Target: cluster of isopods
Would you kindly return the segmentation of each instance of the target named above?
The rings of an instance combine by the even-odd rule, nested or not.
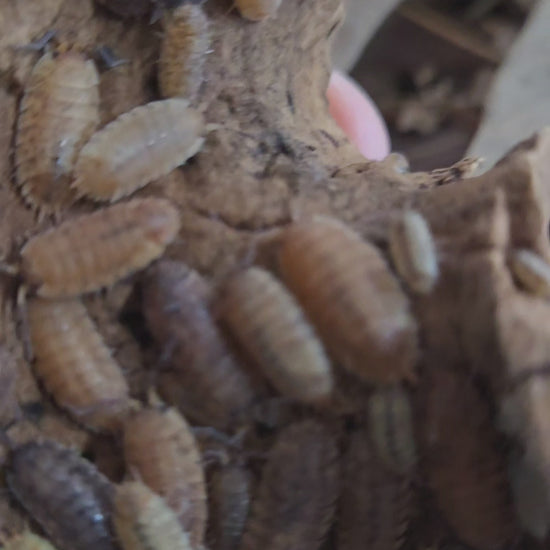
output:
[[[326,543],[342,550],[369,548],[393,550],[415,538],[413,524],[440,523],[440,533],[421,542],[435,545],[454,538],[477,550],[506,549],[517,543],[520,533],[510,495],[505,466],[488,404],[466,373],[453,368],[420,369],[419,334],[407,294],[426,295],[439,283],[438,253],[427,221],[411,209],[396,215],[387,235],[389,262],[382,251],[336,220],[320,216],[288,225],[269,242],[275,264],[243,267],[214,287],[184,262],[160,259],[180,230],[179,212],[165,198],[134,198],[73,218],[31,238],[21,249],[19,272],[28,296],[23,307],[35,373],[58,406],[86,430],[110,434],[122,445],[127,481],[118,484],[108,479],[88,459],[52,440],[29,441],[12,449],[6,474],[9,490],[55,547],[61,550],[184,550],[208,547],[217,550],[316,550]],[[164,8],[165,34],[159,62],[159,87],[164,99],[134,108],[98,131],[99,79],[93,62],[76,52],[46,53],[34,67],[21,104],[16,141],[16,181],[26,202],[41,214],[59,214],[79,199],[115,203],[188,161],[203,145],[204,124],[201,115],[188,105],[200,92],[205,51],[209,48],[208,21],[198,2],[155,2]],[[144,269],[138,277],[144,320],[160,358],[152,393],[145,402],[132,396],[123,372],[105,344],[80,297],[112,285]],[[511,263],[518,280],[533,293],[549,295],[550,267],[530,251],[518,251]],[[275,14],[281,0],[236,0],[241,15],[255,21]],[[152,1],[101,0],[102,4],[121,16],[140,16],[152,10]],[[28,530],[3,543],[8,550],[52,549],[51,543]]]

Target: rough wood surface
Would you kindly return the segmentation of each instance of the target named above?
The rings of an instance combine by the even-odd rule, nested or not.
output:
[[[519,429],[507,428],[519,446],[527,449],[530,466],[546,481],[550,493],[550,445],[545,423],[548,401],[540,398],[550,386],[550,304],[515,287],[506,259],[514,248],[530,248],[550,261],[548,226],[550,219],[550,131],[545,131],[518,146],[488,173],[470,180],[457,168],[429,173],[401,173],[391,161],[366,162],[329,117],[325,93],[330,71],[329,40],[342,16],[339,0],[283,0],[276,17],[257,24],[245,22],[223,0],[212,0],[203,5],[211,22],[212,48],[205,65],[205,79],[198,106],[211,130],[203,148],[193,161],[139,191],[136,196],[161,196],[171,201],[182,215],[179,237],[169,248],[166,257],[183,261],[215,283],[255,254],[263,237],[295,220],[322,213],[339,219],[386,251],[388,228],[403,207],[414,208],[424,215],[433,233],[442,271],[435,289],[427,296],[410,295],[422,342],[420,366],[445,364],[465,369],[486,381],[496,409],[528,384],[536,389],[514,402],[514,417],[523,419]],[[58,42],[76,45],[90,57],[97,46],[105,45],[130,62],[101,75],[101,125],[138,105],[159,98],[155,83],[161,28],[140,20],[121,20],[94,6],[90,0],[42,0],[39,10],[34,0],[0,0],[0,257],[15,261],[26,239],[54,222],[37,222],[16,191],[13,179],[13,131],[18,102],[38,54],[13,48],[40,37],[47,30],[56,30]],[[38,433],[86,451],[92,435],[73,426],[50,402],[33,379],[15,333],[12,309],[16,286],[11,279],[2,276],[2,305],[6,313],[2,331],[7,351],[13,354],[19,370],[17,393],[23,420],[8,433],[14,442],[37,438]],[[85,298],[90,313],[127,377],[132,397],[143,398],[151,382],[143,337],[139,342],[119,320],[127,307],[135,313],[133,278],[103,293]],[[8,504],[8,494],[0,490],[1,529],[21,524],[21,513]],[[97,207],[84,202],[63,213],[64,219]]]

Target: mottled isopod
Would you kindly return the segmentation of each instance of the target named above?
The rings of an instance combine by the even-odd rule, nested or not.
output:
[[[241,15],[245,18],[252,21],[259,21],[271,16],[274,16],[280,5],[282,0],[235,0],[235,5],[238,9]]]
[[[143,284],[143,300],[145,317],[150,330],[161,349],[168,357],[174,371],[160,375],[159,390],[164,398],[177,405],[186,415],[200,423],[222,429],[229,427],[237,418],[240,412],[247,410],[255,398],[254,388],[247,375],[234,360],[208,309],[210,287],[199,274],[180,262],[164,260],[149,268]]]
[[[134,200],[106,208],[90,214],[77,217],[32,238],[21,250],[22,262],[21,270],[26,283],[42,297],[51,298],[71,297],[112,285],[121,279],[146,266],[163,253],[166,247],[175,237],[179,229],[179,213],[167,200],[148,198]]]
[[[510,548],[516,540],[518,528],[512,505],[504,457],[498,445],[497,434],[490,417],[489,404],[483,399],[467,374],[438,366],[423,373],[419,404],[418,426],[420,451],[429,484],[433,492],[436,503],[447,521],[462,541],[479,550],[490,550]]]
[[[388,471],[378,459],[372,449],[368,432],[361,429],[351,435],[351,441],[344,460],[343,486],[337,522],[338,550],[397,550],[402,544],[412,515],[411,488],[408,479]]]
[[[291,426],[281,433],[277,442],[271,451],[263,473],[257,496],[254,501],[241,546],[242,550],[287,550],[315,550],[319,548],[327,534],[333,522],[340,486],[339,481],[340,470],[338,453],[335,441],[327,429],[314,421],[309,420]]]
[[[192,100],[196,97],[204,79],[204,66],[207,53],[210,47],[210,41],[208,20],[200,5],[190,4],[184,4],[165,16],[165,27],[159,62],[159,86],[163,97],[183,97]]]
[[[412,416],[412,410],[408,394],[404,389],[398,386],[378,390],[371,394],[368,401],[369,425],[374,447],[380,458],[388,468],[398,473],[407,474],[412,470],[416,463],[416,452]]]
[[[40,537],[29,531],[27,531],[9,539],[2,544],[3,550],[57,550],[48,541]]]
[[[174,511],[165,503],[163,499],[142,483],[136,482],[127,482],[117,487],[115,492],[113,522],[117,536],[124,550],[192,550],[188,535],[183,530]]]
[[[228,464],[215,471],[209,483],[209,530],[212,541],[211,546],[213,550],[236,550],[239,546],[248,515],[251,497],[250,493],[252,481],[251,474],[242,464]]]
[[[145,484],[165,498],[166,502],[176,513],[184,529],[189,534],[192,547],[202,544],[205,532],[207,516],[205,480],[198,448],[194,437],[188,424],[176,410],[171,408],[148,408],[138,412],[131,416],[126,423],[124,431],[124,451],[126,463],[130,471],[134,471]]]
[[[222,287],[219,302],[219,314],[238,342],[252,357],[265,375],[277,390],[287,397],[308,403],[326,400],[330,396],[333,386],[332,370],[324,350],[313,329],[295,300],[277,280],[268,272],[260,268],[252,267],[230,278]]]
[[[17,499],[30,514],[41,526],[52,541],[61,550],[116,550],[108,523],[112,505],[112,487],[109,481],[90,463],[75,452],[52,441],[26,443],[14,451],[7,477],[8,486]]]
[[[534,252],[527,249],[514,250],[511,260],[511,267],[514,275],[526,290],[536,295],[547,298],[550,297],[550,265],[539,255]]]
[[[325,218],[317,218],[311,221],[294,224],[282,232],[279,254],[280,269],[283,279],[302,305],[321,336],[325,345],[338,363],[368,382],[389,383],[415,377],[414,368],[417,357],[417,328],[406,297],[381,254],[372,244],[362,241],[359,236],[339,222]]]
[[[112,430],[118,428],[122,419],[130,404],[128,386],[119,366],[113,358],[89,316],[84,306],[79,299],[56,301],[33,298],[26,303],[31,341],[35,358],[35,371],[59,406],[67,410],[76,420],[89,427],[101,430]]]
[[[93,133],[99,119],[99,78],[93,62],[74,52],[68,52],[55,57],[50,53],[46,53],[35,66],[30,76],[21,105],[17,126],[17,134],[15,151],[16,167],[16,180],[26,201],[33,207],[45,213],[56,213],[75,200],[76,196],[70,185],[73,168],[79,151]]]
[[[79,194],[98,201],[115,201],[134,192],[153,180],[163,176],[185,162],[199,151],[204,141],[202,135],[204,128],[203,120],[199,113],[189,108],[186,99],[166,99],[137,107],[123,114],[99,131],[95,133],[81,151],[75,167],[75,179],[72,184]]]
[[[405,210],[402,214],[391,226],[389,232],[389,249],[394,266],[399,274],[412,291],[423,294],[429,293],[436,283],[439,273],[437,254],[434,241],[429,227],[423,216],[416,211]]]

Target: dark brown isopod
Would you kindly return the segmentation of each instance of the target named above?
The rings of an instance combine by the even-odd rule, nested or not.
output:
[[[152,5],[151,0],[95,0],[100,4],[113,13],[122,17],[139,17],[147,14],[150,10]]]
[[[292,426],[283,431],[269,455],[268,461],[264,469],[257,496],[254,501],[241,546],[242,550],[315,550],[320,547],[333,522],[339,490],[339,459],[336,444],[330,433],[321,425],[314,421],[308,420]]]
[[[95,130],[99,117],[99,77],[93,62],[74,52],[67,52],[56,57],[47,52],[34,67],[22,101],[18,121],[15,155],[16,161],[16,178],[25,199],[30,205],[44,213],[56,213],[75,200],[76,196],[70,185],[73,168],[79,151]]]
[[[67,221],[30,239],[21,251],[22,261],[21,271],[26,283],[39,295],[46,298],[61,298],[72,297],[113,285],[119,280],[145,267],[164,252],[167,245],[175,238],[180,225],[178,212],[167,200],[148,198],[134,200],[109,207]]]
[[[26,443],[14,451],[7,477],[8,486],[19,502],[41,526],[55,545],[61,550],[116,550],[108,523],[111,511],[113,493],[111,484],[93,465],[75,452],[52,441]]]
[[[280,269],[284,281],[296,296],[320,334],[325,345],[339,364],[368,382],[391,383],[415,377],[414,368],[417,357],[417,327],[410,310],[408,300],[382,255],[372,244],[362,241],[358,235],[336,220],[325,218],[317,218],[309,222],[296,223],[282,232],[279,254]]]
[[[209,506],[210,510],[209,519],[209,529],[212,541],[211,546],[213,550],[236,550],[239,546],[249,511],[251,496],[251,473],[241,464],[228,464],[215,471],[209,483]]]
[[[206,490],[201,458],[195,439],[190,427],[181,415],[174,408],[147,408],[135,413],[127,420],[124,431],[124,451],[127,467],[138,475],[141,480],[165,499],[167,503],[176,513],[184,529],[189,534],[192,547],[202,544],[205,533],[207,519]]]
[[[377,457],[371,446],[369,433],[362,428],[351,435],[351,439],[344,462],[343,487],[337,522],[338,550],[361,550],[365,548],[372,550],[396,550],[402,545],[411,516],[411,493],[410,480],[387,470]]]
[[[143,285],[144,314],[149,327],[163,354],[167,355],[174,370],[161,376],[159,390],[163,396],[173,404],[177,404],[184,414],[202,424],[224,429],[231,425],[240,411],[246,410],[256,397],[251,381],[232,356],[209,311],[208,304],[209,287],[199,274],[182,263],[164,260],[149,269]]]
[[[419,407],[419,433],[420,453],[424,460],[424,468],[437,505],[447,521],[461,540],[477,550],[490,550],[510,548],[516,540],[518,528],[512,505],[504,457],[498,445],[497,433],[490,417],[489,405],[482,397],[467,374],[438,365],[423,373]]]

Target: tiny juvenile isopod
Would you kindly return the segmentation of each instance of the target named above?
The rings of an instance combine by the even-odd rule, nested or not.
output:
[[[372,244],[362,241],[358,235],[341,223],[327,218],[316,218],[312,221],[293,224],[282,232],[278,255],[280,269],[283,280],[298,299],[334,359],[345,368],[370,383],[392,383],[405,379],[415,379],[414,367],[417,357],[417,327],[406,296],[381,254]]]
[[[437,254],[434,241],[429,227],[423,216],[416,211],[406,210],[401,215],[390,227],[389,236],[389,248],[392,260],[397,271],[407,285],[415,292],[422,294],[427,294],[432,290],[437,280],[439,273]]]
[[[260,21],[264,19],[275,15],[280,5],[282,0],[235,0],[235,5],[238,9],[242,17],[252,21]]]
[[[368,432],[361,428],[351,435],[350,443],[343,462],[343,484],[338,516],[336,533],[339,550],[387,550],[400,548],[405,541],[406,532],[412,515],[411,487],[408,479],[387,470],[377,458],[372,448]]]
[[[241,464],[226,464],[213,473],[209,483],[209,530],[212,541],[211,546],[213,550],[236,550],[239,546],[250,508],[252,477],[250,472]]]
[[[166,14],[164,34],[159,61],[159,86],[163,97],[183,97],[192,101],[196,96],[204,80],[204,66],[207,53],[210,47],[209,25],[208,20],[200,5],[192,4],[185,4]]]
[[[26,532],[17,535],[2,543],[3,550],[56,550],[52,544],[45,539],[29,531],[24,531]]]
[[[143,282],[143,305],[146,322],[162,353],[167,355],[173,371],[159,374],[159,393],[172,404],[176,404],[185,415],[204,425],[212,426],[223,430],[232,425],[250,407],[256,396],[252,382],[242,368],[237,364],[213,319],[209,309],[210,289],[206,281],[196,272],[181,262],[163,260],[149,268]]]
[[[22,100],[18,119],[15,151],[16,171],[16,180],[27,203],[42,213],[56,213],[73,202],[76,196],[70,185],[74,165],[79,151],[92,135],[99,119],[99,77],[93,62],[74,52],[67,52],[57,56],[47,53],[39,60],[33,69]]]
[[[30,239],[21,250],[22,261],[21,272],[26,284],[40,296],[47,298],[59,298],[72,297],[113,285],[119,280],[145,267],[164,252],[167,245],[175,238],[180,225],[178,212],[167,200],[148,198],[134,200],[109,207],[67,221]]]
[[[40,298],[30,298],[27,303],[27,314],[31,341],[35,359],[34,369],[55,401],[78,421],[89,427],[100,430],[112,430],[119,427],[123,416],[128,410],[130,403],[128,386],[120,368],[111,355],[81,301],[77,299],[58,301],[45,300]]]
[[[192,550],[188,535],[182,528],[174,511],[165,503],[163,499],[142,483],[136,482],[127,482],[117,487],[115,491],[113,521],[115,531],[123,550]]]
[[[262,474],[262,478],[245,530],[241,546],[242,550],[285,550],[291,548],[295,550],[315,550],[320,547],[333,522],[340,486],[339,482],[340,466],[336,444],[330,432],[322,424],[309,420],[291,426],[282,432],[270,453]]]
[[[527,249],[514,250],[511,260],[512,273],[526,290],[538,296],[547,298],[550,297],[550,265],[539,255],[534,252]]]
[[[125,460],[128,468],[137,474],[142,481],[165,499],[167,503],[176,513],[185,531],[189,534],[192,548],[202,544],[205,533],[207,519],[206,490],[201,458],[193,433],[185,420],[175,409],[152,407],[137,412],[129,417],[124,428],[123,440]]]
[[[155,179],[167,174],[197,153],[204,143],[203,134],[204,126],[201,114],[189,108],[187,100],[175,98],[150,103],[135,108],[123,114],[93,135],[82,149],[75,166],[75,179],[72,184],[78,194],[99,201],[115,201],[132,193]]]
[[[404,389],[397,386],[377,390],[369,396],[368,405],[370,432],[375,450],[382,461],[389,469],[401,474],[410,473],[416,463],[416,447],[413,428],[412,409],[408,395]]]
[[[32,441],[14,450],[7,476],[8,487],[19,502],[40,525],[56,547],[60,550],[116,550],[109,524],[113,496],[111,484],[93,465],[74,451],[52,441]]]
[[[489,405],[478,391],[467,374],[437,365],[423,373],[418,417],[419,447],[428,481],[437,505],[447,522],[461,540],[476,550],[490,550],[510,548],[517,541],[518,527],[512,504],[504,457],[498,444],[498,437],[490,416]]]
[[[333,386],[332,370],[322,345],[298,304],[290,293],[268,272],[260,268],[253,267],[243,271],[229,279],[222,287],[218,305],[220,317],[244,350],[249,353],[263,373],[277,390],[287,397],[308,403],[322,402],[330,396]]]

